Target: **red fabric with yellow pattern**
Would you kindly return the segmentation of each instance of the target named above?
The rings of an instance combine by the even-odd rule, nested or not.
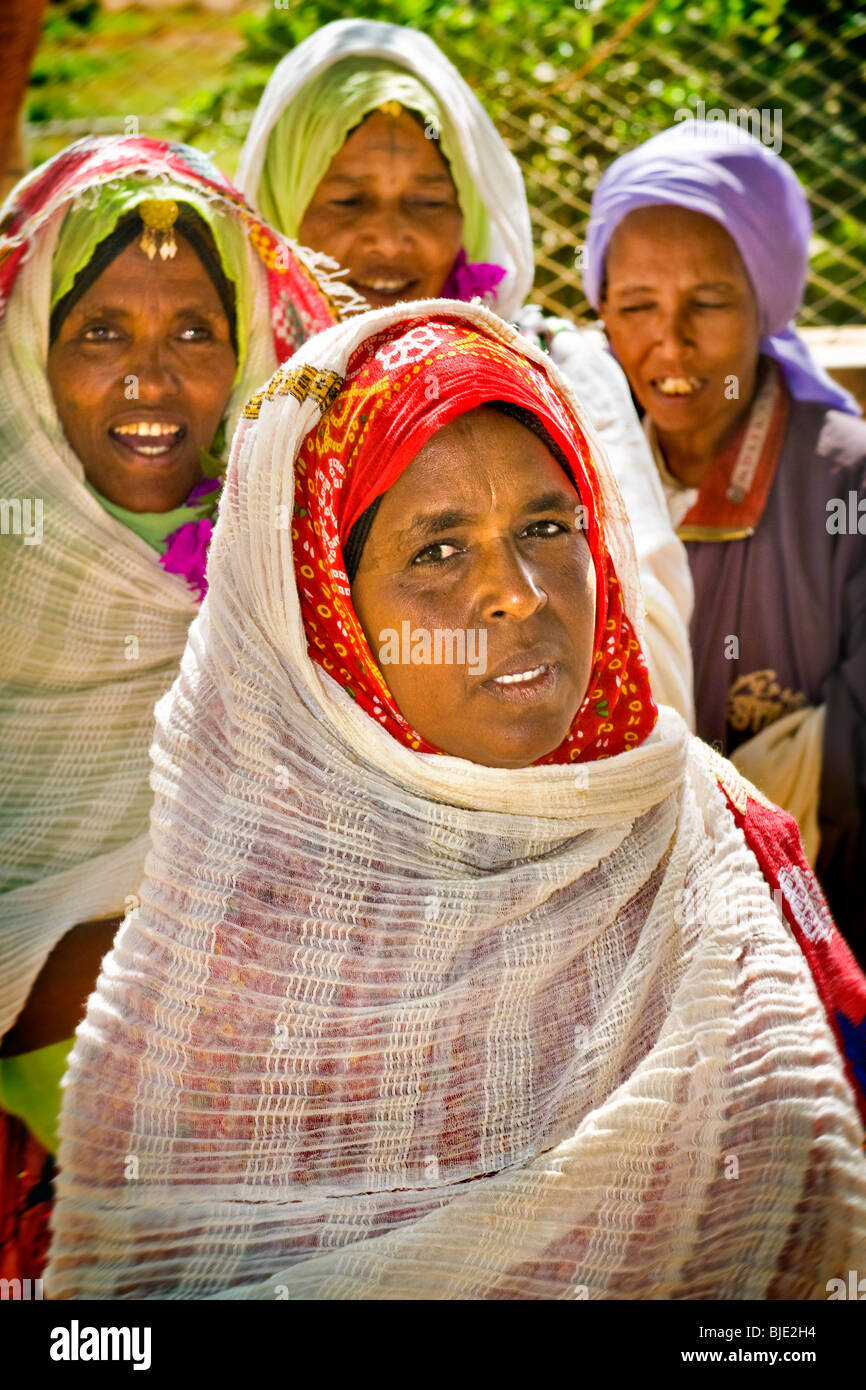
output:
[[[440,752],[409,726],[398,709],[369,648],[353,608],[341,549],[352,527],[369,505],[393,484],[432,435],[456,417],[490,400],[502,400],[531,409],[570,463],[583,507],[596,575],[595,661],[587,693],[564,742],[539,763],[592,760],[617,754],[642,742],[658,717],[644,657],[623,607],[620,586],[605,544],[602,507],[596,470],[584,435],[541,367],[498,338],[450,319],[425,318],[402,323],[367,340],[351,358],[345,381],[319,426],[303,440],[296,469],[293,545],[301,606],[310,657],[347,689],[356,701],[404,745],[428,753]]]

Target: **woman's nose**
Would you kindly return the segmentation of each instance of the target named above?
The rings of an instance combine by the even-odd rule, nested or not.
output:
[[[144,345],[140,345],[131,353],[126,382],[129,390],[129,375],[134,378],[138,394],[136,398],[157,401],[178,391],[180,386],[180,375],[169,348],[163,342],[154,342]]]
[[[485,622],[510,617],[522,622],[547,603],[547,594],[533,568],[512,543],[506,542],[499,545],[485,557],[479,577],[479,614]]]
[[[684,347],[694,346],[696,342],[693,321],[687,309],[677,306],[661,311],[657,321],[658,338],[661,345],[679,351]]]
[[[366,213],[359,223],[357,230],[357,236],[367,254],[374,250],[384,258],[395,256],[405,252],[411,246],[413,239],[411,221],[400,208],[386,206]]]

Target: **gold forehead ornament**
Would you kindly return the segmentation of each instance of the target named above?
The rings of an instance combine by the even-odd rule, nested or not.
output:
[[[139,245],[151,261],[158,254],[163,261],[173,258],[177,252],[177,242],[174,231],[174,225],[178,216],[178,206],[174,200],[146,200],[139,204],[137,209],[143,224],[143,230],[139,239]]]
[[[379,111],[393,118],[398,118],[403,112],[403,107],[399,101],[392,99],[385,102],[378,107]]]

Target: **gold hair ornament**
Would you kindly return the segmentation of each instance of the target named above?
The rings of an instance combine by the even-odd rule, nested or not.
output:
[[[178,216],[178,205],[172,200],[146,200],[139,204],[137,209],[143,224],[143,230],[139,240],[140,247],[151,261],[158,254],[162,261],[174,258],[177,252],[177,242],[174,231],[174,225]]]
[[[392,99],[385,102],[378,107],[379,111],[388,116],[395,119],[400,117],[404,109],[399,101]]]

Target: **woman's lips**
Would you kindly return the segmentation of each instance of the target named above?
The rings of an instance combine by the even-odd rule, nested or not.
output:
[[[686,400],[692,398],[704,389],[707,380],[692,375],[682,374],[677,375],[671,374],[664,376],[660,376],[650,380],[650,385],[654,392],[668,401]]]
[[[186,435],[185,427],[163,421],[146,421],[142,420],[123,424],[110,428],[108,432],[113,441],[120,447],[142,459],[167,459],[179,447]]]
[[[388,306],[415,297],[414,290],[418,283],[417,279],[412,277],[393,275],[371,275],[350,279],[350,285],[372,305]]]
[[[498,698],[512,702],[525,703],[544,699],[550,694],[557,679],[558,669],[557,663],[542,662],[536,665],[525,667],[517,667],[513,670],[488,679],[483,682],[483,688]]]

